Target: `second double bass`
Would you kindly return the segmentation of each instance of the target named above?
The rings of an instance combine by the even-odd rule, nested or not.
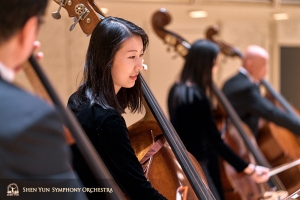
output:
[[[263,126],[260,127],[256,138],[257,144],[262,153],[269,164],[270,167],[274,167],[291,162],[300,158],[300,146],[299,139],[289,130],[267,120],[261,120],[264,121]],[[250,109],[256,112],[251,113],[247,111],[247,114],[243,116],[248,119],[252,116],[265,116],[267,115],[277,123],[279,118],[275,121],[276,116],[271,113],[281,113],[285,112],[287,114],[279,114],[279,116],[290,115],[289,119],[293,118],[297,120],[299,116],[295,110],[290,106],[280,94],[276,92],[268,82],[264,79],[261,79],[261,84],[264,88],[266,92],[266,97],[268,100],[266,101],[261,97],[256,96],[257,101],[250,102],[253,105],[257,105],[257,108],[254,108],[249,105]],[[300,186],[299,178],[300,176],[299,165],[285,170],[277,175],[288,192],[291,193],[295,192]],[[230,46],[226,45],[222,42],[214,39],[214,35],[218,34],[218,29],[212,28],[212,31],[208,32],[207,37],[225,49],[230,49]],[[235,50],[236,53],[231,55],[243,58],[243,55],[236,49],[231,46],[231,50]],[[299,132],[294,125],[292,130]],[[243,59],[245,65],[247,65],[246,59]],[[269,103],[273,101],[274,107]],[[288,119],[285,116],[283,121]],[[254,98],[250,94],[249,98]],[[263,65],[259,67],[263,69]],[[241,98],[240,102],[244,102]],[[267,111],[270,114],[266,114]],[[281,109],[284,111],[279,111]]]

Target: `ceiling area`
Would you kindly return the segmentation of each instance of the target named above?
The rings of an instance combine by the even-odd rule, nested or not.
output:
[[[131,20],[138,19],[145,21],[149,21],[152,14],[154,12],[158,9],[163,7],[168,10],[175,22],[182,22],[192,20],[202,20],[200,19],[191,19],[189,16],[189,12],[196,10],[203,10],[207,12],[207,18],[214,20],[222,19],[227,20],[240,18],[245,19],[250,18],[259,20],[260,19],[272,19],[272,15],[275,13],[287,13],[290,20],[300,20],[300,0],[96,0],[96,2],[99,7],[104,7],[108,9],[107,15],[118,16],[128,18]]]
[[[155,3],[175,3],[190,4],[194,4],[194,5],[203,3],[204,2],[245,2],[260,3],[262,2],[274,5],[274,6],[283,5],[288,5],[286,4],[295,5],[300,4],[300,0],[105,0],[101,2],[136,2]]]
[[[179,24],[193,22],[192,24],[206,20],[216,21],[233,20],[274,20],[274,14],[279,14],[284,13],[288,16],[288,20],[300,20],[300,0],[94,0],[98,7],[109,10],[106,14],[108,16],[115,16],[124,18],[134,22],[147,24],[151,19],[152,14],[157,10],[161,8],[166,8],[171,15],[173,21]],[[196,19],[190,18],[189,13],[193,11],[203,11],[207,14],[205,18]],[[58,5],[56,5],[57,9]]]

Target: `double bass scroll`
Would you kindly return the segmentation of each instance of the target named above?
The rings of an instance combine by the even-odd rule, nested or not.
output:
[[[210,27],[206,30],[206,38],[210,40],[218,45],[222,53],[227,56],[234,57],[238,57],[242,58],[242,53],[235,47],[234,47],[231,45],[220,40],[215,39],[216,36],[219,32],[219,27],[215,25]]]

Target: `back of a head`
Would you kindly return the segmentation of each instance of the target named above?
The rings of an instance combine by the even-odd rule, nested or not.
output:
[[[197,83],[210,81],[211,78],[212,68],[220,50],[218,46],[214,43],[211,41],[204,39],[200,39],[193,43],[186,57],[186,61],[183,68],[181,76],[181,80],[182,82],[191,81]]]
[[[28,19],[34,16],[43,16],[49,0],[0,0],[0,44],[5,41],[9,39],[19,30],[23,27]]]
[[[269,55],[267,51],[263,48],[259,46],[255,45],[251,45],[249,46],[248,46],[244,54],[244,59],[243,57],[244,63],[243,62],[244,67],[247,67],[245,61],[249,59],[253,59],[260,58],[268,59],[269,57]]]
[[[243,62],[243,66],[252,76],[252,77],[255,81],[259,81],[264,78],[268,70],[268,66],[269,56],[268,52],[263,48],[259,46],[255,45],[251,45],[249,46],[248,46],[244,55]]]

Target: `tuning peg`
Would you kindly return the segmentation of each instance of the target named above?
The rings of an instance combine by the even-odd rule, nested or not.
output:
[[[61,8],[64,4],[66,0],[62,0],[58,9],[58,10],[52,13],[52,17],[55,19],[60,19],[61,17],[60,12]]]
[[[87,10],[86,10],[79,16],[78,20],[75,16],[74,19],[74,24],[71,25],[69,29],[69,31],[72,31],[75,27],[76,25],[82,18],[87,12]]]
[[[103,20],[105,17],[102,15],[98,13],[97,13],[100,19]]]
[[[80,16],[78,19],[75,17],[73,18],[74,22],[71,26],[70,25],[69,31],[72,31],[75,27],[77,23],[78,23],[81,18]]]

